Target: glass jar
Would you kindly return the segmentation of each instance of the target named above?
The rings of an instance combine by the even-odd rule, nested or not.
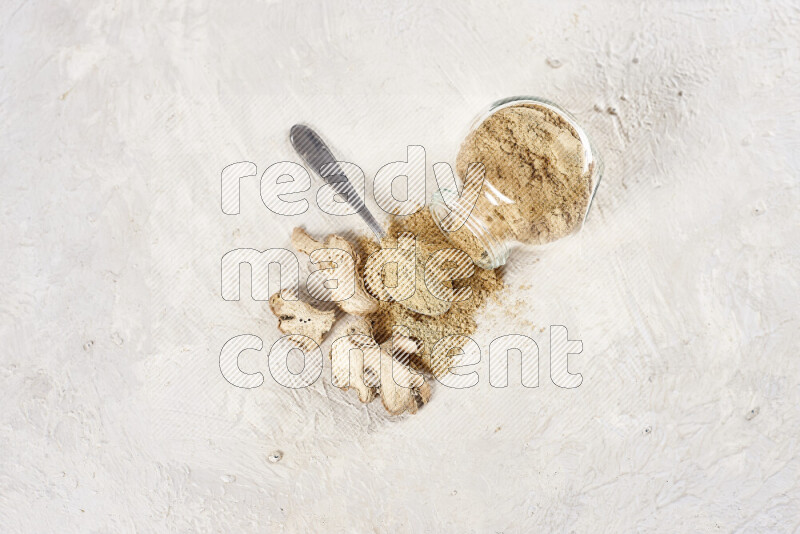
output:
[[[461,145],[456,160],[455,178],[460,182],[461,194],[451,189],[441,189],[434,194],[429,208],[434,220],[452,244],[468,253],[477,265],[485,269],[493,269],[505,264],[513,247],[543,245],[579,231],[585,221],[602,174],[602,163],[584,131],[572,115],[554,103],[534,97],[518,96],[497,101],[475,119]]]

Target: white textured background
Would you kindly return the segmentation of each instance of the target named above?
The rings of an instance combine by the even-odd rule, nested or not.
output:
[[[795,2],[493,2],[363,2],[243,3],[8,0],[2,4],[0,76],[2,195],[2,269],[0,391],[0,528],[3,532],[216,531],[280,532],[797,531],[800,526],[800,363],[797,344],[800,171],[800,10]],[[274,318],[250,299],[226,303],[219,295],[219,258],[231,248],[287,246],[290,226],[360,228],[353,218],[334,221],[314,209],[294,220],[272,216],[258,198],[258,178],[242,181],[242,214],[228,217],[220,211],[219,171],[231,162],[252,160],[261,174],[272,162],[297,159],[285,138],[292,123],[307,120],[332,140],[341,157],[359,163],[370,178],[385,163],[403,158],[408,143],[426,146],[429,163],[452,160],[459,136],[475,114],[496,98],[528,93],[554,99],[577,114],[603,153],[607,170],[584,233],[539,254],[513,257],[505,306],[489,306],[476,336],[484,352],[492,338],[512,331],[532,335],[542,348],[541,386],[524,390],[515,375],[505,391],[489,388],[485,351],[479,387],[463,392],[437,387],[431,403],[416,416],[389,420],[378,403],[366,408],[323,378],[308,390],[286,391],[270,379],[254,390],[238,390],[223,380],[218,367],[219,349],[234,334],[258,334],[268,348],[278,336]],[[548,336],[540,328],[563,323],[585,349],[569,363],[585,380],[576,390],[561,390],[549,381]],[[267,372],[266,351],[242,355],[242,368]],[[267,459],[276,449],[285,454],[278,464]]]

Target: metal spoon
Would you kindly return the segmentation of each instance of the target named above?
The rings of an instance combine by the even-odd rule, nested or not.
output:
[[[352,206],[380,241],[386,236],[386,232],[373,216],[357,193],[328,147],[316,132],[306,125],[296,124],[290,129],[290,141],[298,154],[320,177],[333,187],[336,192],[346,198],[348,203]],[[331,165],[326,176],[321,175],[322,169],[327,165]]]
[[[379,242],[383,240],[387,234],[383,227],[378,223],[356,191],[328,147],[316,132],[308,126],[296,123],[290,130],[290,142],[303,161],[310,167],[339,194],[345,197],[349,205],[352,206],[376,236]],[[397,303],[415,312],[431,316],[440,315],[450,309],[450,302],[440,300],[436,309],[428,310],[421,310],[413,307],[407,299]],[[429,293],[424,281],[419,265],[417,265],[415,279],[416,291]],[[323,176],[322,171],[327,165],[327,176]]]

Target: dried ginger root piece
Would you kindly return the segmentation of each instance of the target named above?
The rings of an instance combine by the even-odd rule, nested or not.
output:
[[[335,312],[320,310],[300,300],[292,301],[284,300],[279,292],[271,296],[269,300],[270,309],[278,319],[278,329],[285,334],[294,334],[291,340],[303,350],[307,351],[314,348],[308,338],[314,341],[317,345],[321,344],[325,335],[331,328],[335,320]]]
[[[407,411],[412,414],[416,413],[420,404],[424,404],[429,401],[431,394],[430,386],[421,375],[411,371],[408,366],[399,362],[389,355],[389,349],[383,346],[380,352],[381,360],[381,383],[380,394],[383,405],[391,415],[397,415]]]
[[[352,315],[365,316],[375,312],[378,308],[378,301],[371,296],[365,289],[363,280],[355,267],[359,262],[359,257],[351,243],[344,238],[334,234],[328,235],[323,242],[315,240],[302,227],[298,227],[293,230],[291,237],[292,246],[299,252],[309,255],[316,250],[325,249],[340,249],[351,255],[353,259],[353,276],[355,280],[355,292],[351,297],[336,301],[337,306],[345,312]],[[334,267],[333,262],[320,262],[316,264],[322,269],[329,269]]]
[[[371,335],[369,325],[360,320],[348,325],[345,337],[337,339],[332,345],[330,355],[332,366],[332,376],[334,385],[344,390],[353,389],[357,391],[359,399],[362,403],[370,403],[376,396],[380,381],[375,372],[380,367],[380,359],[377,351],[379,347]]]
[[[378,394],[388,414],[398,415],[407,411],[413,414],[417,412],[420,405],[428,402],[431,395],[430,386],[421,375],[411,371],[406,365],[394,359],[391,352],[409,354],[416,351],[418,345],[413,339],[402,336],[398,336],[380,346],[373,340],[370,326],[366,321],[360,320],[348,326],[347,336],[339,339],[332,345],[331,354],[333,376],[336,384],[347,384],[342,389],[356,389],[361,403],[370,403]]]

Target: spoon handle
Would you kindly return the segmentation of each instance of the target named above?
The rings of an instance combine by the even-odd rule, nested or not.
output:
[[[316,132],[306,125],[296,124],[290,129],[290,142],[298,154],[304,161],[311,168],[327,183],[331,185],[337,193],[345,197],[349,205],[353,207],[377,237],[380,241],[386,236],[386,232],[370,212],[352,185],[328,147]],[[322,169],[327,165],[332,165],[328,169],[327,176],[322,176]]]

